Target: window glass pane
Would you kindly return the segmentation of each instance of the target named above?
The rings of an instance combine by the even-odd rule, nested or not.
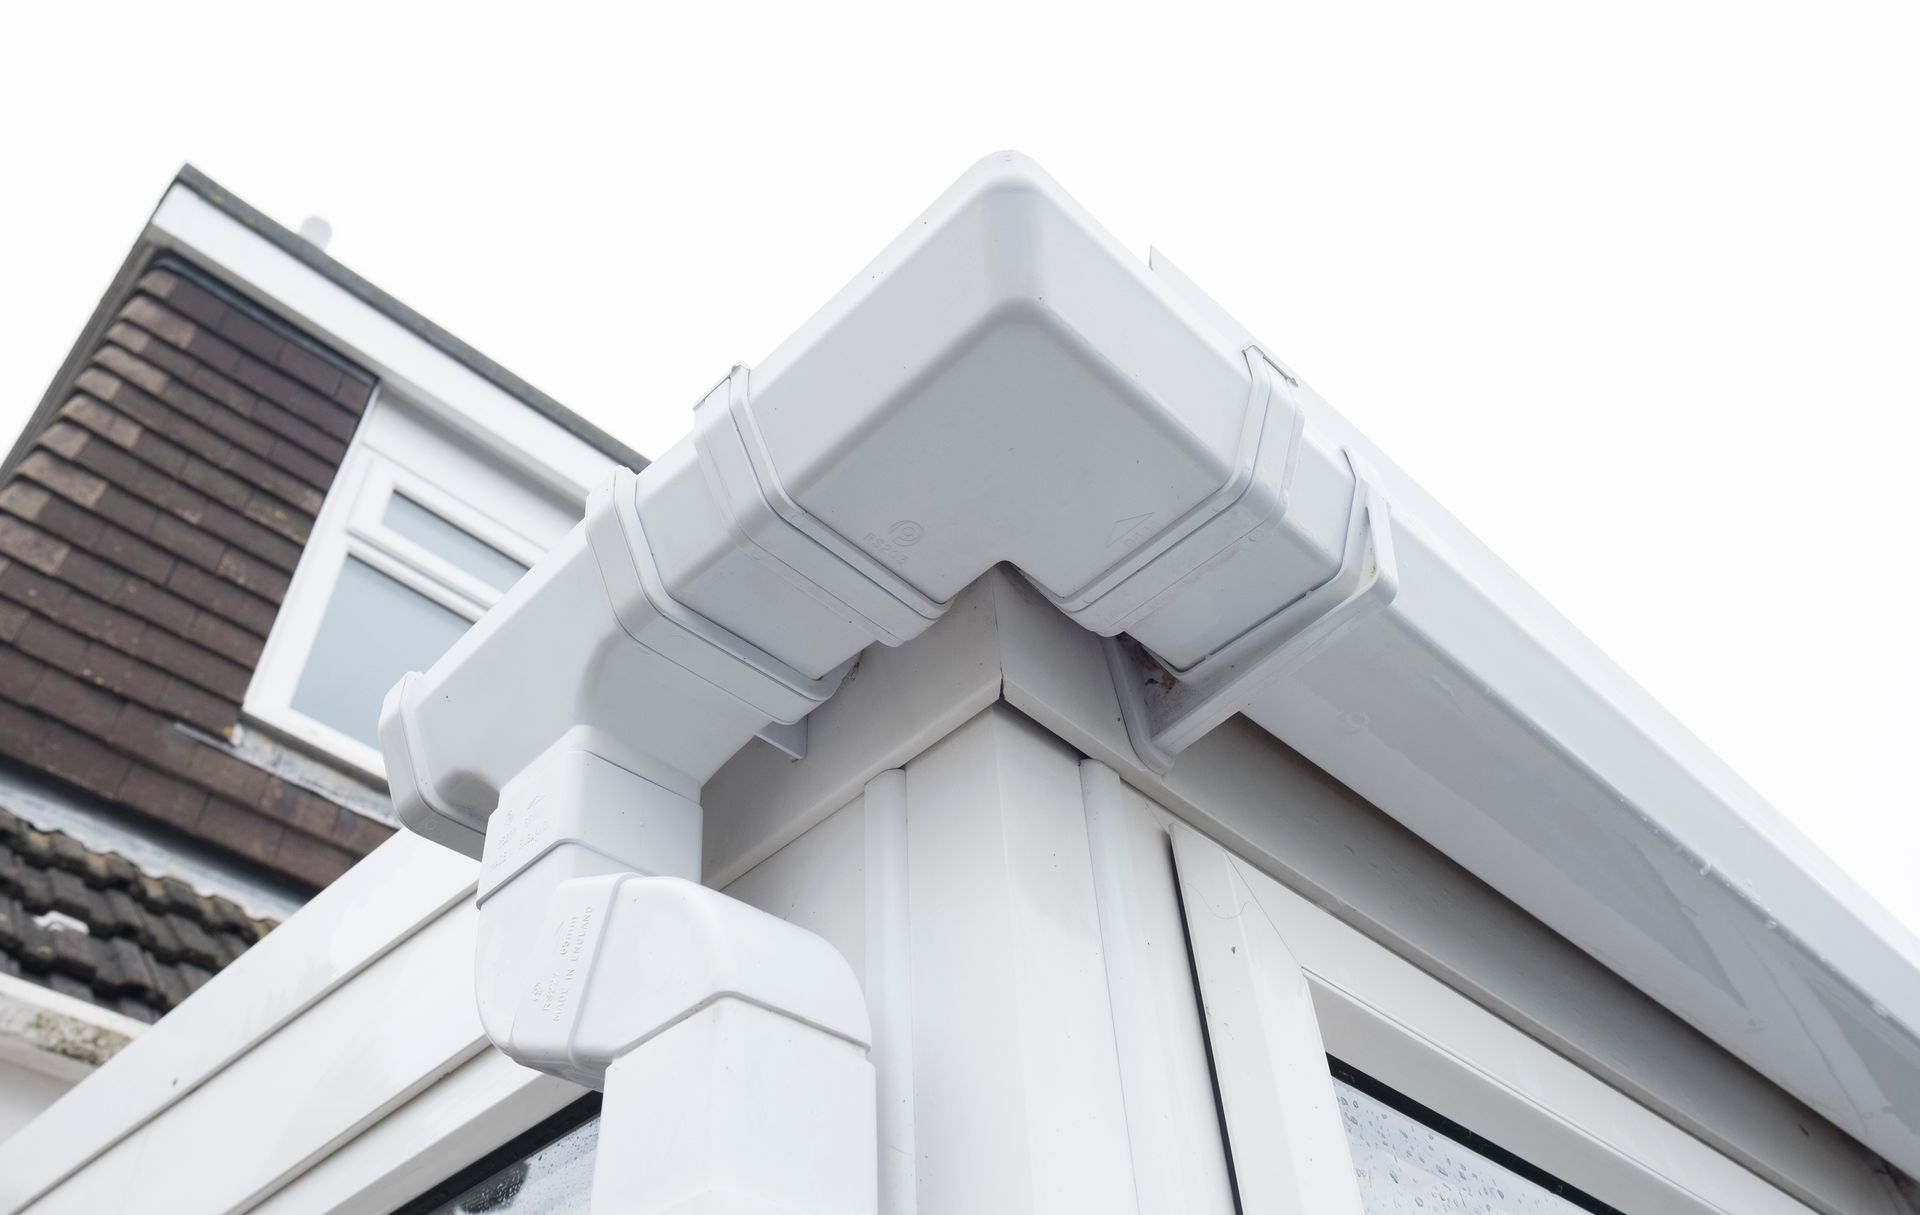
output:
[[[597,1118],[577,1127],[527,1157],[506,1166],[450,1201],[429,1211],[430,1215],[587,1215],[599,1125]]]
[[[376,748],[378,715],[385,694],[406,671],[427,669],[469,626],[470,621],[351,556],[344,563],[290,702],[295,710]]]
[[[496,589],[505,590],[527,571],[526,566],[396,490],[390,496],[381,520],[384,525],[400,535],[420,545]]]
[[[1616,1211],[1364,1076],[1336,1064],[1335,1088],[1365,1211],[1369,1215],[1617,1215]]]

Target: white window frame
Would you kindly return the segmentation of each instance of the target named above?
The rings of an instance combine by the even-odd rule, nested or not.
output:
[[[472,622],[504,593],[386,525],[382,518],[391,495],[400,493],[523,565],[531,566],[545,549],[527,535],[432,482],[397,456],[357,437],[344,459],[313,529],[248,689],[242,713],[249,720],[339,762],[372,779],[384,781],[384,765],[378,749],[296,709],[291,701],[347,559],[358,559],[416,593]],[[378,391],[368,406],[368,419],[399,404]]]
[[[1236,1190],[1242,1209],[1318,1215],[1361,1215],[1362,1208],[1307,976],[1280,936],[1257,910],[1257,900],[1230,854],[1181,824],[1171,826],[1187,936]]]
[[[416,541],[393,530],[384,520],[385,506],[397,493],[528,568],[544,553],[540,545],[378,452],[367,451],[364,456],[368,466],[346,527],[349,553],[391,573],[411,588],[473,619],[490,607],[504,592]]]
[[[1684,1215],[1806,1215],[1802,1203],[1327,913],[1184,824],[1170,825],[1187,923],[1238,1186],[1247,1210],[1348,1215],[1362,1209],[1326,1060],[1329,1053],[1575,1187],[1624,1211]]]

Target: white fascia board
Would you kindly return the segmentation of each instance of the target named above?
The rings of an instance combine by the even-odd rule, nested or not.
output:
[[[480,447],[505,457],[550,488],[580,503],[616,461],[534,411],[521,401],[273,244],[184,184],[174,184],[150,220],[149,235],[158,244],[175,247],[224,274],[321,341],[334,347]]]
[[[1912,1173],[1920,1164],[1920,941],[1458,522],[1373,448],[1309,389],[1301,394],[1310,419],[1373,461],[1370,469],[1392,502],[1403,594],[1343,643],[1275,682],[1244,710],[1247,715],[1826,1117]]]
[[[0,1145],[0,1211],[21,1210],[159,1117],[272,1035],[473,893],[477,865],[412,835],[400,834],[387,841],[143,1034],[137,1048],[126,1051]],[[351,1039],[357,1031],[343,1026],[337,1031]]]
[[[473,945],[478,916],[472,905],[460,905],[433,919],[322,1001],[266,1036],[170,1106],[165,1116],[148,1119],[27,1208],[37,1215],[79,1215],[134,1210],[156,1198],[168,1208],[233,1214],[248,1209],[487,1049],[471,996]],[[112,1090],[112,1065],[56,1103],[51,1114],[86,1088]],[[0,1200],[0,1211],[21,1208]]]
[[[1134,745],[1154,769],[1238,709],[1832,1122],[1909,1172],[1920,1174],[1920,945],[1598,650],[1233,320],[1166,264],[1141,265],[1031,161],[1003,152],[978,164],[759,367],[734,376],[732,432],[701,430],[692,447],[720,432],[748,451],[701,482],[690,452],[676,448],[649,470],[647,534],[682,545],[669,593],[779,654],[788,638],[739,592],[747,556],[778,548],[821,579],[855,569],[868,585],[840,603],[846,618],[905,607],[926,620],[995,562],[1010,562],[1087,630],[1131,634],[1152,661],[1115,660]],[[743,541],[688,487],[721,485],[761,521]]]
[[[1394,541],[1406,592],[1357,634],[1264,690],[1246,714],[1824,1116],[1910,1173],[1920,1164],[1920,941],[1318,394],[1299,385],[1308,425],[1361,456],[1393,506]],[[1238,341],[1259,343],[1157,252],[1155,270]]]
[[[1672,834],[1673,843],[1698,849],[1684,859],[1693,869],[1755,908],[1794,907],[1811,889],[1822,894],[1807,910],[1833,912],[1833,937],[1808,936],[1806,945],[1837,946],[1833,966],[1882,979],[1876,996],[1898,995],[1906,1012],[1920,1011],[1920,937],[1894,917],[1741,777],[1319,394],[1301,383],[1300,394],[1312,425],[1339,445],[1359,453],[1392,502],[1401,565],[1428,563],[1434,575],[1452,581],[1453,599],[1425,598],[1395,604],[1421,642],[1447,652],[1459,667],[1500,676],[1494,687],[1514,698],[1513,710],[1540,732],[1593,745],[1568,750],[1598,777],[1619,778],[1619,794],[1635,805],[1663,808],[1646,826]],[[1191,302],[1204,308],[1241,343],[1262,345],[1156,250],[1152,266]],[[1300,692],[1273,691],[1275,702]]]

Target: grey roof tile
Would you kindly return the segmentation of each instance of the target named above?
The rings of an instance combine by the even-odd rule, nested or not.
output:
[[[254,919],[226,898],[202,895],[177,878],[148,876],[118,854],[96,852],[61,832],[41,831],[0,807],[0,970],[147,1020],[158,1018],[275,927],[272,921]],[[67,918],[36,922],[52,912]]]

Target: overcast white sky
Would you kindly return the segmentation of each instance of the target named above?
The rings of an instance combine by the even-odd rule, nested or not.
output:
[[[687,427],[691,403],[736,360],[759,360],[978,155],[1004,145],[1032,153],[1133,248],[1162,247],[1905,920],[1920,927],[1920,805],[1909,770],[1920,728],[1920,550],[1910,520],[1920,405],[1920,8],[1907,4],[1380,4],[1057,8],[970,0],[938,6],[668,5],[591,12],[562,5],[31,5],[0,18],[0,430],[11,437],[41,394],[177,166],[189,160],[280,221],[331,220],[334,255],[644,452],[660,452]]]

